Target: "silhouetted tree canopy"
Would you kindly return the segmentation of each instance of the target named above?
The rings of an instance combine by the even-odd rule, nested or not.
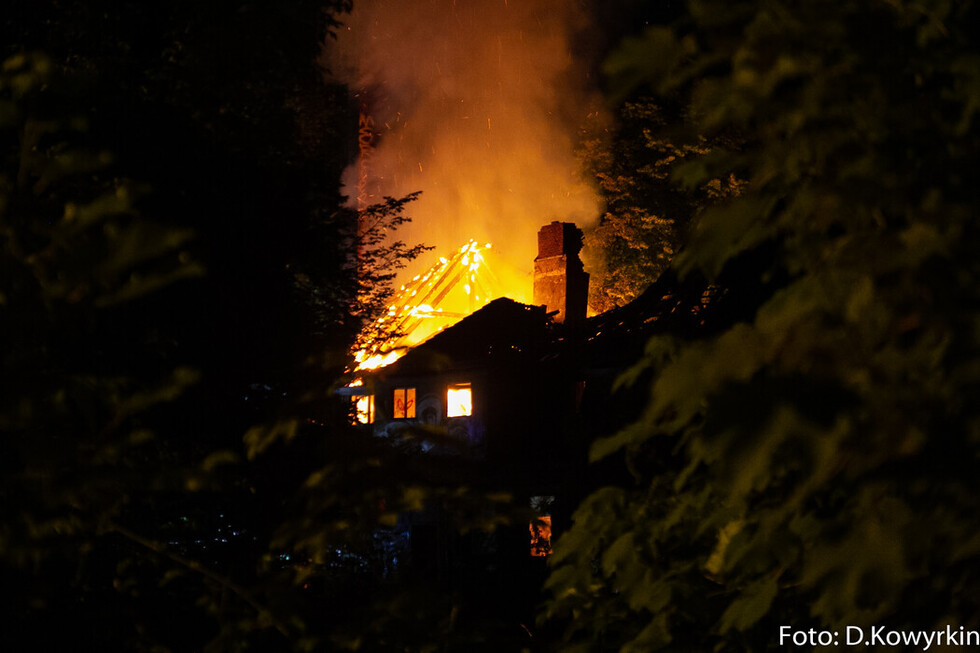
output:
[[[409,513],[438,512],[443,536],[456,543],[509,521],[526,526],[529,511],[458,457],[419,456],[420,439],[445,435],[425,429],[382,441],[349,426],[350,405],[332,392],[355,336],[383,303],[391,272],[420,249],[381,236],[405,220],[412,197],[389,199],[367,211],[373,231],[343,204],[338,180],[355,144],[347,90],[324,85],[317,51],[350,2],[191,2],[14,1],[0,16],[0,514],[0,605],[9,622],[0,639],[12,651],[26,632],[35,650],[511,650],[531,640],[522,595],[503,606],[425,574],[393,573],[392,558],[402,552],[393,527]],[[778,625],[887,625],[897,629],[978,628],[980,506],[973,472],[979,453],[976,189],[980,71],[973,2],[693,2],[686,13],[625,3],[631,20],[607,29],[630,34],[606,61],[611,98],[622,110],[611,141],[586,143],[585,154],[606,193],[608,214],[591,238],[610,258],[596,281],[611,304],[626,303],[667,268],[664,284],[704,277],[747,301],[699,330],[656,337],[624,380],[653,379],[634,425],[591,443],[591,459],[625,471],[622,483],[590,491],[555,546],[542,625],[530,646],[560,650],[756,650],[778,644]],[[675,26],[635,32],[633,16],[678,16]]]
[[[321,39],[348,3],[182,2],[155,4],[71,2],[18,4],[0,18],[5,35],[0,72],[0,354],[2,362],[0,578],[8,589],[1,604],[11,624],[0,638],[13,651],[28,637],[33,650],[330,650],[462,637],[464,620],[447,622],[459,599],[423,577],[392,582],[392,553],[401,550],[390,528],[402,513],[437,505],[459,531],[502,519],[482,488],[462,488],[465,468],[420,460],[413,442],[377,442],[349,424],[350,403],[332,393],[356,334],[382,307],[393,271],[421,249],[388,241],[412,196],[368,208],[369,223],[343,204],[338,182],[354,129],[346,89],[326,86],[316,61]]]
[[[661,109],[649,96],[623,102],[614,125],[585,136],[579,154],[587,174],[595,178],[605,209],[596,226],[585,235],[584,260],[591,274],[589,306],[598,313],[633,301],[662,274],[686,240],[691,225],[700,211],[730,195],[738,193],[742,182],[731,172],[693,186],[680,183],[671,176],[684,163],[696,162],[717,147],[733,146],[732,136],[718,136],[710,140],[697,133],[691,133],[686,111]]]
[[[64,650],[75,644],[98,650],[199,649],[212,639],[219,648],[294,632],[275,590],[290,597],[291,583],[258,580],[272,535],[283,518],[283,505],[319,458],[309,455],[318,442],[304,423],[291,453],[244,467],[246,429],[296,409],[297,388],[317,395],[321,404],[304,412],[346,430],[346,406],[322,402],[356,330],[342,323],[353,303],[341,305],[320,339],[309,337],[315,319],[295,287],[295,269],[314,270],[343,296],[357,299],[358,281],[348,265],[350,244],[338,235],[355,217],[341,211],[338,178],[347,156],[343,139],[349,117],[344,91],[324,86],[315,61],[320,38],[332,21],[321,4],[159,3],[21,3],[5,8],[0,117],[3,156],[0,171],[0,341],[4,390],[0,406],[4,479],[1,548],[6,615],[21,626],[3,633],[11,648],[25,631],[36,649]]]
[[[591,457],[624,456],[635,483],[600,489],[578,507],[574,527],[557,542],[546,615],[566,619],[566,650],[758,650],[777,646],[780,624],[843,631],[845,626],[885,625],[901,630],[977,628],[980,573],[975,465],[980,449],[977,433],[978,283],[976,208],[978,76],[974,3],[822,2],[729,3],[706,0],[690,3],[690,19],[627,40],[606,66],[622,93],[649,82],[665,94],[691,97],[692,131],[707,138],[736,131],[741,148],[718,148],[676,168],[671,178],[691,189],[732,172],[747,181],[741,195],[704,211],[689,242],[672,263],[677,272],[722,279],[739,258],[763,251],[771,258],[764,274],[728,281],[734,287],[769,287],[773,290],[750,319],[727,325],[717,336],[693,340],[682,334],[654,339],[637,367],[653,371],[647,408],[636,425],[594,443]]]

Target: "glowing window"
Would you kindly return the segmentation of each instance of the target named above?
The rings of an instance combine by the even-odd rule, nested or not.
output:
[[[552,553],[551,540],[552,531],[551,526],[551,515],[543,515],[531,521],[529,526],[530,536],[530,555],[533,557],[547,557]]]
[[[552,552],[551,540],[552,536],[552,530],[551,507],[555,500],[555,496],[531,496],[530,501],[530,507],[538,514],[536,518],[532,519],[529,525],[530,543],[530,556],[535,557],[548,557]]]
[[[416,417],[416,396],[415,388],[396,388],[394,391],[394,403],[393,418],[398,419],[412,419]]]
[[[375,399],[374,395],[364,395],[358,396],[356,395],[351,398],[354,405],[354,411],[353,418],[355,424],[370,424],[374,422],[375,416]]]
[[[468,416],[472,415],[472,391],[469,383],[457,384],[450,386],[447,392],[447,417],[453,417]]]

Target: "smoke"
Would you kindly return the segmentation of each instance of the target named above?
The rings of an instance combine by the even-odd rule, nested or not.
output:
[[[414,221],[398,237],[403,240],[437,246],[433,257],[456,248],[471,239],[492,243],[498,259],[502,256],[510,269],[496,270],[504,278],[508,297],[530,301],[530,276],[538,229],[553,220],[572,221],[585,228],[598,217],[601,205],[594,188],[582,180],[574,153],[576,135],[589,119],[598,120],[600,100],[588,87],[586,69],[573,53],[573,40],[586,23],[578,2],[566,0],[360,0],[326,56],[333,74],[359,94],[373,119],[377,139],[365,175],[369,202],[422,190],[422,197],[408,208]],[[355,197],[360,168],[354,164],[345,175],[346,193]]]

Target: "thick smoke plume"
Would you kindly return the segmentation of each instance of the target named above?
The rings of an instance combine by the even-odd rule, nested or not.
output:
[[[333,74],[352,88],[372,116],[377,136],[365,177],[370,201],[422,190],[422,198],[409,208],[414,221],[399,238],[436,246],[435,256],[458,247],[472,238],[493,243],[495,254],[508,264],[498,269],[508,297],[530,301],[530,275],[538,228],[553,220],[573,221],[584,227],[598,216],[601,204],[593,188],[582,180],[574,153],[576,135],[589,119],[595,120],[599,101],[588,92],[584,70],[572,52],[574,36],[584,25],[579,3],[568,0],[360,0],[326,56]],[[359,168],[356,164],[348,170],[344,185],[352,199],[357,193]]]

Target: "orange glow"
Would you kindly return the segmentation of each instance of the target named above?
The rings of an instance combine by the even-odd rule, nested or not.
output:
[[[585,228],[601,214],[603,205],[593,184],[582,179],[575,151],[581,131],[602,134],[607,123],[601,97],[589,88],[588,65],[578,59],[573,47],[577,33],[588,24],[580,3],[534,0],[518,3],[471,2],[358,0],[344,21],[347,28],[325,42],[325,57],[337,80],[373,97],[368,114],[363,115],[361,138],[371,146],[360,148],[359,161],[346,171],[344,183],[351,198],[401,197],[421,189],[422,194],[407,210],[413,222],[401,226],[393,239],[437,247],[418,263],[437,269],[454,259],[445,254],[469,238],[495,242],[500,252],[492,265],[499,288],[482,287],[480,273],[472,280],[466,268],[475,263],[482,268],[475,255],[459,262],[459,299],[453,302],[423,301],[424,288],[409,273],[398,280],[418,293],[393,303],[392,321],[421,317],[426,326],[405,329],[414,345],[456,320],[405,314],[423,303],[447,313],[468,314],[501,295],[530,304],[531,274],[538,228],[554,219],[572,221]],[[398,348],[392,342],[366,353],[361,368],[383,364],[377,357]],[[369,174],[360,161],[368,158]]]
[[[533,557],[547,557],[552,553],[551,540],[552,535],[551,520],[551,515],[545,515],[532,520],[529,525],[530,537],[530,555]]]
[[[396,388],[394,391],[394,403],[393,418],[398,419],[414,419],[416,415],[416,393],[415,388]]]
[[[447,391],[447,417],[455,417],[468,416],[472,415],[472,391],[469,383],[465,384],[458,384],[450,387]]]
[[[376,353],[372,355],[368,355],[368,350],[364,349],[355,353],[355,361],[358,363],[355,370],[365,370],[381,368],[392,363],[402,356],[406,350],[402,349],[393,350],[383,353]]]
[[[366,396],[354,396],[352,399],[355,405],[355,411],[354,418],[356,423],[363,424],[370,424],[374,422],[375,412],[375,399],[374,395],[368,395]]]
[[[355,351],[356,370],[375,369],[386,366],[397,360],[411,348],[475,311],[493,299],[504,296],[521,299],[528,293],[519,287],[503,285],[488,261],[492,245],[471,240],[448,257],[440,257],[437,263],[425,272],[417,275],[395,294],[386,314],[377,320],[368,333],[359,338]]]

